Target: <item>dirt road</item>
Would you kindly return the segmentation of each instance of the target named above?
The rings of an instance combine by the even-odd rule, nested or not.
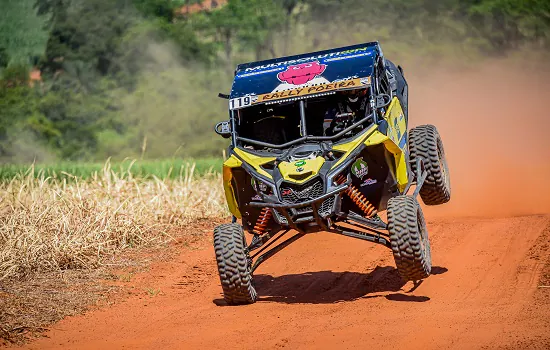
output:
[[[395,271],[391,252],[385,248],[349,238],[323,233],[306,236],[261,266],[255,275],[260,298],[255,305],[239,307],[224,306],[211,243],[211,226],[202,227],[205,236],[190,249],[182,249],[179,258],[171,262],[155,265],[150,272],[137,276],[128,284],[135,284],[140,292],[115,306],[64,320],[51,327],[47,338],[28,344],[29,349],[71,348],[184,349],[318,348],[335,349],[357,348],[392,349],[550,348],[550,261],[550,214],[532,215],[538,213],[550,213],[550,139],[547,134],[550,127],[546,104],[550,87],[550,72],[528,69],[523,61],[520,69],[508,64],[491,64],[485,68],[464,72],[436,70],[420,75],[410,74],[412,124],[434,123],[443,137],[451,169],[453,200],[440,208],[425,208],[432,245],[434,274],[414,289],[412,283],[403,284]]]
[[[157,265],[148,273],[138,277],[133,282],[160,292],[154,296],[144,291],[113,307],[66,319],[52,327],[47,338],[31,343],[29,349],[69,348],[82,349],[115,348],[140,349],[164,349],[195,348],[212,349],[293,348],[356,348],[366,346],[377,348],[467,349],[472,348],[533,348],[547,349],[550,345],[550,305],[547,288],[538,288],[540,274],[548,257],[548,243],[550,236],[550,216],[531,216],[497,219],[438,220],[428,224],[432,238],[434,273],[413,291],[412,283],[403,284],[397,274],[391,254],[387,249],[364,242],[325,233],[305,237],[259,268],[256,278],[260,299],[255,305],[236,307],[224,306],[211,244],[207,235],[190,250],[184,249],[176,261]]]

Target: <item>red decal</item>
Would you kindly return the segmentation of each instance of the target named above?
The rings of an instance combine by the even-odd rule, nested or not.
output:
[[[285,71],[278,73],[277,77],[280,81],[296,85],[304,84],[312,80],[324,72],[327,66],[316,61],[313,62],[306,63],[295,65],[289,66]]]

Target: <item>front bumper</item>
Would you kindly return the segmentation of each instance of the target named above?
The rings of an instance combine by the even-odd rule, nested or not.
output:
[[[253,201],[248,204],[253,207],[272,208],[275,219],[281,226],[288,226],[299,231],[303,231],[296,225],[310,223],[314,222],[323,229],[327,229],[325,218],[333,214],[335,206],[339,205],[341,193],[348,189],[348,184],[343,184],[312,200],[296,203],[270,202],[263,202]]]

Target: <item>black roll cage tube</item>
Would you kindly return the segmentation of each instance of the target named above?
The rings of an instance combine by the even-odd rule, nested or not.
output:
[[[375,97],[380,91],[380,83],[378,79],[378,61],[381,60],[383,69],[385,67],[383,54],[380,52],[373,69],[372,80],[370,85],[371,91],[369,102],[371,107],[372,112],[367,116],[335,135],[331,136],[307,136],[307,131],[305,120],[305,104],[304,99],[300,99],[300,118],[301,122],[300,129],[302,135],[306,135],[300,138],[283,144],[277,145],[251,139],[238,136],[236,131],[235,116],[235,110],[230,110],[229,114],[231,125],[231,149],[237,146],[237,142],[240,141],[263,147],[278,149],[286,148],[295,144],[310,141],[333,141],[341,137],[350,131],[364,123],[370,118],[372,117],[375,124],[378,124],[377,106],[376,108]],[[227,94],[220,97],[229,97]]]
[[[306,135],[298,139],[282,144],[278,145],[255,140],[243,137],[237,135],[235,120],[235,110],[230,110],[231,130],[231,147],[235,147],[238,141],[244,142],[258,146],[277,149],[283,149],[299,143],[310,141],[333,141],[338,139],[350,131],[366,122],[369,118],[373,118],[374,123],[377,124],[378,120],[377,109],[375,101],[375,96],[377,96],[380,90],[380,84],[377,78],[379,74],[378,63],[376,63],[373,72],[373,80],[370,85],[371,91],[369,102],[371,109],[371,113],[365,117],[333,136],[307,136],[307,132],[305,117],[305,103],[304,99],[299,100],[300,116],[300,131],[302,135]],[[383,56],[379,56],[377,60],[383,60]]]
[[[341,137],[350,131],[366,122],[370,118],[374,117],[376,122],[376,111],[374,110],[369,115],[348,127],[337,134],[332,136],[304,136],[298,139],[282,144],[277,145],[242,137],[236,135],[236,131],[231,131],[234,138],[234,143],[236,146],[236,141],[241,141],[259,146],[279,149],[286,148],[295,144],[310,141],[332,141]],[[305,113],[304,100],[300,100],[301,131],[303,135],[307,135],[305,123]],[[232,117],[232,129],[234,126],[234,117]],[[374,98],[371,94],[371,106]]]

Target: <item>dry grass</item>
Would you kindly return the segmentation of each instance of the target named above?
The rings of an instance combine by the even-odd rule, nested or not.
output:
[[[104,263],[105,259],[126,248],[162,243],[170,240],[172,231],[194,219],[201,218],[219,217],[227,214],[223,197],[220,175],[212,173],[199,178],[193,177],[193,166],[182,170],[179,177],[173,180],[165,179],[141,180],[133,177],[131,173],[121,176],[111,171],[108,162],[102,173],[85,182],[75,177],[72,181],[57,180],[39,175],[20,175],[8,183],[0,183],[0,280],[10,277],[23,277],[30,273],[78,268],[96,267]]]
[[[111,288],[97,281],[110,278],[112,269],[143,264],[140,250],[127,248],[150,248],[166,255],[166,243],[193,235],[193,223],[200,219],[210,220],[228,215],[219,173],[211,173],[198,177],[194,176],[194,166],[183,167],[175,180],[173,174],[164,179],[155,178],[146,180],[134,177],[131,173],[118,174],[112,171],[108,162],[101,173],[85,181],[75,177],[70,180],[45,177],[42,172],[34,176],[34,168],[8,182],[0,182],[0,338],[10,342],[21,342],[29,332],[33,333],[65,316],[81,312],[101,299]]]
[[[164,179],[142,180],[135,178],[129,172],[122,177],[111,170],[108,162],[101,174],[84,182],[75,177],[73,181],[57,180],[40,175],[34,176],[32,171],[9,182],[0,184],[0,281],[9,277],[24,277],[32,273],[70,269],[93,268],[104,264],[115,254],[126,248],[164,243],[172,239],[171,232],[194,219],[227,216],[219,174],[207,174],[199,178],[193,176],[193,166],[183,169],[176,179]]]

